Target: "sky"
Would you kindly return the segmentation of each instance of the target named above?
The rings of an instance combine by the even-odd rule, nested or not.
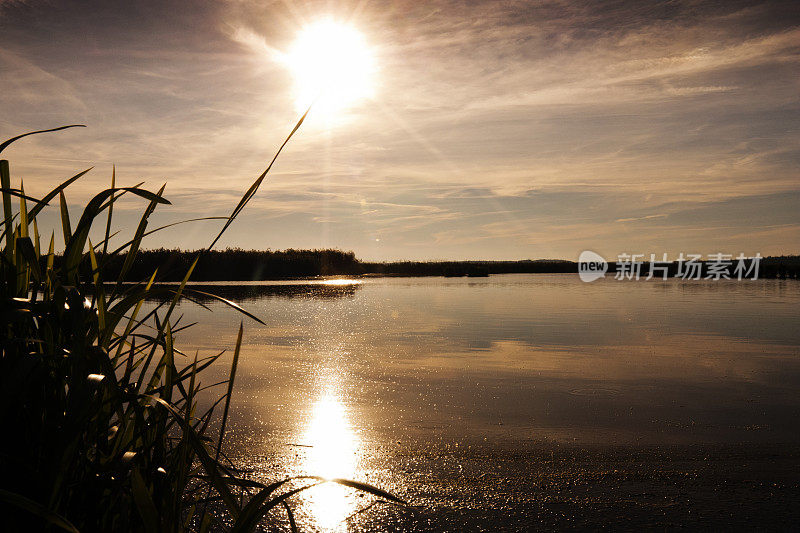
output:
[[[216,246],[260,249],[341,248],[369,260],[420,259],[576,259],[584,249],[612,258],[624,253],[783,254],[800,252],[800,14],[796,2],[692,1],[385,1],[330,2],[230,0],[88,1],[0,0],[0,138],[76,122],[88,126],[19,140],[2,154],[11,161],[12,178],[23,178],[26,193],[40,197],[59,182],[91,166],[95,168],[66,192],[75,221],[81,203],[109,184],[113,164],[118,184],[158,189],[164,182],[171,205],[157,210],[152,225],[198,217],[228,215],[298,120],[296,81],[285,57],[304,28],[325,19],[357,29],[374,63],[369,94],[333,116],[313,112],[284,150],[259,192]],[[182,225],[150,236],[147,246],[192,249],[208,245],[221,227],[219,220]],[[144,202],[129,200],[115,212],[120,238],[133,232]],[[42,219],[43,226],[56,223],[57,204]]]

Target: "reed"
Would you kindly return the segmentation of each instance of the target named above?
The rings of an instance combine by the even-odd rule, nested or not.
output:
[[[403,503],[398,498],[376,487],[352,481],[308,477],[283,479],[267,485],[252,481],[223,455],[225,430],[242,343],[243,323],[239,328],[226,390],[209,408],[200,408],[201,375],[225,353],[203,357],[183,354],[174,344],[174,334],[187,328],[175,314],[177,303],[191,291],[186,287],[202,251],[191,261],[178,286],[157,285],[160,274],[158,267],[136,283],[123,283],[146,236],[165,227],[148,230],[148,219],[157,207],[168,205],[163,186],[155,192],[134,186],[118,188],[113,171],[110,187],[96,194],[85,206],[74,229],[71,224],[65,189],[92,169],[77,173],[40,198],[28,196],[22,184],[13,188],[8,160],[0,163],[4,221],[0,235],[3,247],[0,257],[0,429],[0,517],[7,531],[51,530],[82,531],[253,531],[268,514],[283,513],[277,518],[296,531],[290,503],[295,494],[322,482],[336,482],[374,495],[389,502]],[[143,203],[142,217],[129,241],[111,250],[114,204],[123,196],[138,197]],[[53,235],[42,239],[37,218],[46,206],[58,201],[65,245],[57,262]],[[255,194],[275,160],[249,188],[214,240],[213,246]],[[101,242],[89,241],[90,229],[98,224],[105,228]],[[261,321],[230,300],[208,294],[252,319]],[[20,135],[0,145],[0,151],[26,135],[66,129],[76,125]],[[302,124],[302,117],[282,147]],[[106,279],[111,263],[115,277]]]

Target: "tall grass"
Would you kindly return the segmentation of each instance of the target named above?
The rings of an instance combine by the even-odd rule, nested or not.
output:
[[[243,324],[239,329],[226,391],[209,409],[199,409],[202,371],[219,360],[223,352],[206,357],[187,356],[174,346],[174,334],[188,327],[175,316],[176,305],[185,294],[198,258],[191,263],[178,286],[158,286],[158,268],[135,284],[123,284],[146,235],[163,228],[147,231],[148,219],[157,207],[169,204],[162,187],[155,192],[135,187],[117,187],[112,172],[111,187],[96,194],[85,206],[73,229],[65,189],[91,169],[80,172],[38,199],[27,195],[22,184],[13,188],[8,160],[0,161],[4,223],[0,235],[4,247],[0,256],[0,432],[0,520],[5,531],[54,530],[79,531],[158,531],[211,530],[252,531],[266,515],[278,512],[292,530],[296,528],[290,505],[292,495],[318,483],[333,481],[397,503],[401,500],[377,488],[357,482],[310,477],[279,480],[267,486],[247,479],[223,454],[225,429],[242,342]],[[114,204],[123,196],[139,197],[144,205],[139,224],[127,244],[111,250]],[[44,207],[58,201],[65,245],[59,261],[55,262],[54,235],[42,238],[37,220]],[[253,196],[275,161],[249,188],[212,243],[212,247]],[[99,243],[89,241],[90,230],[99,223],[105,231]],[[260,320],[234,303],[217,298],[255,320]],[[116,278],[106,279],[107,266],[114,261]],[[144,300],[162,301],[148,311]],[[0,145],[1,151],[24,134]],[[286,140],[300,127],[302,118]]]

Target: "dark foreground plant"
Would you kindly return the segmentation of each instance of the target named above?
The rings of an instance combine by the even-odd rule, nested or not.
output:
[[[315,484],[332,481],[402,504],[397,498],[377,488],[357,482],[310,477],[285,479],[267,486],[247,479],[224,456],[221,450],[244,329],[240,326],[226,393],[208,409],[199,410],[200,374],[223,355],[187,357],[173,345],[173,334],[187,327],[173,315],[198,259],[191,264],[178,287],[158,286],[158,269],[136,284],[122,284],[145,236],[159,229],[147,231],[148,218],[159,204],[170,204],[163,196],[164,187],[155,192],[136,187],[116,187],[113,173],[110,187],[89,200],[76,226],[72,229],[64,189],[88,171],[78,173],[39,199],[27,196],[22,185],[13,189],[8,160],[0,161],[4,221],[0,236],[3,246],[0,262],[0,527],[3,531],[56,530],[79,531],[114,531],[253,530],[272,510],[281,512],[292,529],[296,529],[289,498]],[[146,206],[132,238],[120,248],[109,249],[114,203],[123,195],[140,197]],[[58,197],[65,248],[57,262],[52,234],[44,247],[36,217]],[[252,197],[267,174],[269,167],[253,184],[226,221],[215,243]],[[105,226],[102,241],[93,244],[89,239],[90,229],[99,222]],[[116,260],[115,279],[103,279],[109,262]],[[253,319],[259,320],[232,302],[217,298]],[[0,145],[1,150],[23,135]],[[162,302],[143,307],[145,300]]]

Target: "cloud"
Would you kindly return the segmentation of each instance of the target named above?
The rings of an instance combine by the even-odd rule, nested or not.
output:
[[[639,217],[624,218],[620,218],[615,221],[617,222],[629,222],[654,219],[660,218],[664,218],[668,216],[667,214],[653,214],[651,215],[647,215]]]
[[[35,109],[40,112],[45,109],[52,113],[63,113],[67,112],[83,114],[87,111],[87,106],[80,97],[74,85],[61,77],[37,65],[21,56],[7,49],[0,48],[0,69],[4,74],[4,105],[10,109],[31,110]]]
[[[228,213],[267,162],[295,122],[290,76],[278,58],[301,26],[321,16],[340,18],[360,27],[375,50],[381,72],[375,98],[353,108],[333,128],[311,118],[288,147],[226,243],[245,247],[338,246],[373,258],[570,257],[587,244],[614,253],[635,248],[757,244],[765,249],[795,251],[800,143],[795,127],[800,111],[796,74],[800,57],[800,22],[793,2],[569,2],[338,2],[197,1],[188,10],[182,2],[114,2],[1,3],[0,60],[6,82],[0,108],[0,128],[6,137],[34,129],[81,121],[91,126],[84,131],[27,139],[8,148],[15,176],[25,177],[26,189],[38,192],[95,163],[99,167],[67,192],[73,205],[107,184],[113,162],[120,182],[158,186],[166,180],[174,218]],[[201,229],[180,235],[186,246],[204,245]],[[170,244],[168,233],[152,245]]]

